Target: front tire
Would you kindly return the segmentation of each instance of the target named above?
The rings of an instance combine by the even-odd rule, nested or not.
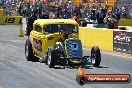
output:
[[[50,68],[54,68],[55,64],[55,50],[53,48],[49,48],[48,52],[48,56],[47,63],[49,67]]]
[[[99,67],[101,60],[101,55],[100,50],[98,46],[93,46],[91,50],[91,57],[93,64],[94,67]]]

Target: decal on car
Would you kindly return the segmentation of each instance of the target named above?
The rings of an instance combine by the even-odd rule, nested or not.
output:
[[[42,41],[38,39],[33,38],[33,44],[36,50],[41,52],[42,50]]]

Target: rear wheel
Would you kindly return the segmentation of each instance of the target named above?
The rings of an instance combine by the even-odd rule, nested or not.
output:
[[[92,47],[91,51],[91,55],[92,63],[94,67],[99,67],[101,60],[101,55],[100,50],[98,46],[93,46],[95,47]]]
[[[31,43],[29,37],[26,41],[25,48],[25,54],[27,61],[33,61],[35,56],[34,56]]]

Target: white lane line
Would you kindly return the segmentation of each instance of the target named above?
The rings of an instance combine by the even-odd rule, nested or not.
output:
[[[118,52],[109,52],[101,51],[101,53],[108,55],[115,56],[119,57],[128,58],[132,60],[132,55],[127,54]],[[89,50],[91,49],[86,48],[82,48],[85,50],[91,51]]]

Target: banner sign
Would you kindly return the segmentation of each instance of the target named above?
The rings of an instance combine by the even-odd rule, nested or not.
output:
[[[4,10],[2,9],[0,9],[0,17],[3,16],[4,16]],[[1,4],[1,3],[0,2],[0,4]]]
[[[4,22],[4,18],[0,18],[0,25],[1,25],[5,24],[2,22]]]
[[[126,47],[127,51],[127,52],[132,54],[132,32],[127,32],[127,36],[128,35],[130,40],[129,43],[129,47]]]
[[[22,18],[22,16],[4,16],[0,17],[0,24],[9,25],[16,25],[21,24]]]
[[[132,32],[122,31],[114,31],[113,38],[113,42],[114,50],[116,51],[123,52],[132,53]]]

